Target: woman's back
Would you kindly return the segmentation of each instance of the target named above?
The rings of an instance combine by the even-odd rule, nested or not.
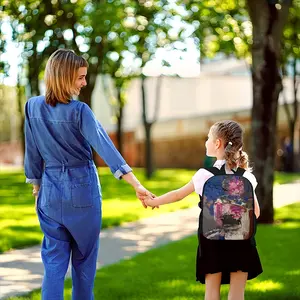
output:
[[[46,165],[56,165],[70,162],[74,163],[85,160],[92,160],[92,152],[90,146],[84,137],[80,130],[81,112],[82,109],[85,104],[81,102],[72,100],[69,104],[58,103],[55,107],[46,104],[44,96],[39,96],[30,99],[26,105],[26,116],[30,124],[32,134],[38,149]]]

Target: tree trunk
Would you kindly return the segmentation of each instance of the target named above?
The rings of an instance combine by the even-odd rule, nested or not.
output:
[[[30,97],[36,96],[40,95],[39,82],[40,67],[42,62],[41,61],[38,57],[38,54],[35,52],[34,56],[29,57],[28,60],[28,80],[30,88]]]
[[[80,93],[79,99],[83,102],[84,102],[90,107],[91,107],[92,93],[94,89],[97,78],[97,76],[101,74],[103,55],[103,43],[99,43],[98,46],[97,50],[98,56],[98,62],[95,64],[89,65],[88,72],[86,78],[87,82],[87,86],[81,90],[81,95]]]
[[[23,99],[24,91],[23,91],[21,86],[20,85],[20,81],[18,77],[17,90],[18,109],[18,110],[20,118],[20,128],[19,126],[20,133],[21,151],[22,151],[23,157],[22,165],[23,165],[25,153],[25,143],[24,128],[24,124],[25,120],[23,108],[24,108],[24,104],[22,100]]]
[[[91,107],[92,96],[92,92],[93,92],[96,80],[97,74],[89,74],[88,72],[87,77],[87,86],[82,89],[79,98],[80,100],[85,103],[90,107]]]
[[[123,152],[123,134],[122,130],[123,120],[123,109],[124,107],[122,99],[122,89],[121,87],[117,87],[118,106],[117,119],[117,139],[118,149],[122,156]]]
[[[253,67],[252,71],[253,89],[252,130],[252,157],[254,164],[254,172],[259,183],[256,192],[261,208],[261,214],[259,220],[262,223],[272,223],[274,220],[273,197],[274,165],[275,161],[276,131],[277,119],[278,99],[282,86],[282,82],[279,71],[280,51],[281,47],[280,43],[284,25],[287,19],[289,4],[282,4],[280,12],[275,5],[261,0],[248,0],[249,11],[253,27],[253,42],[252,55]]]
[[[152,154],[151,133],[151,128],[153,123],[152,122],[148,122],[147,117],[146,93],[145,90],[145,77],[143,74],[141,77],[141,82],[142,102],[142,107],[143,111],[142,115],[145,132],[145,144],[144,142],[145,148],[145,166],[146,170],[145,174],[147,179],[150,179],[153,174],[154,169],[152,159]]]
[[[294,57],[293,66],[293,107],[294,117],[293,128],[291,128],[291,131],[293,131],[293,135],[291,135],[292,147],[292,151],[293,155],[292,160],[293,171],[299,170],[298,169],[299,165],[300,153],[300,146],[297,153],[295,153],[295,127],[298,121],[298,112],[299,106],[297,96],[298,92],[298,88],[297,75],[297,59],[298,58]],[[298,160],[294,158],[297,158],[297,154],[298,154]]]
[[[146,175],[147,179],[150,179],[152,176],[154,171],[152,155],[151,133],[151,131],[152,123],[148,123],[146,124],[145,125],[145,155],[146,171]]]

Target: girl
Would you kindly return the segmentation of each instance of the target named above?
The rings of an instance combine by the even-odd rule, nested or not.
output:
[[[36,198],[36,205],[40,226],[44,234],[41,253],[45,271],[42,286],[42,300],[59,300],[63,298],[64,279],[72,253],[72,262],[73,299],[84,300],[93,300],[93,289],[99,243],[99,236],[101,225],[101,189],[96,168],[92,159],[92,146],[98,154],[102,157],[117,179],[122,178],[132,186],[145,207],[142,197],[150,194],[139,182],[123,158],[116,149],[107,134],[96,119],[92,111],[85,103],[72,100],[72,95],[79,95],[81,88],[86,87],[87,62],[70,50],[59,49],[52,54],[47,63],[45,74],[46,96],[33,97],[25,104],[25,168],[26,182],[33,184],[33,194]]]
[[[202,234],[201,222],[199,225],[198,235],[199,241],[199,245],[197,253],[196,274],[196,280],[205,283],[205,300],[220,300],[220,285],[230,283],[230,288],[228,298],[230,300],[240,300],[244,299],[244,291],[247,279],[252,279],[262,273],[262,269],[254,238],[246,240],[212,240],[205,238]],[[222,121],[214,124],[209,130],[208,139],[205,144],[207,156],[218,158],[213,167],[220,169],[225,163],[225,172],[229,174],[238,167],[248,170],[248,155],[242,149],[243,143],[242,130],[239,124],[233,121]],[[177,190],[172,191],[154,199],[145,196],[145,203],[150,206],[157,206],[181,200],[190,194],[194,191],[201,196],[199,206],[202,209],[202,193],[205,182],[214,175],[206,169],[199,169],[188,184]],[[257,182],[253,174],[246,170],[243,175],[251,182],[254,191],[257,185]],[[258,219],[260,212],[259,205],[254,192],[255,215]],[[202,218],[202,210],[200,214],[200,221]]]

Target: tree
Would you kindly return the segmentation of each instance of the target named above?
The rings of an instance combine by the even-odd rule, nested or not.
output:
[[[256,192],[261,205],[261,215],[259,221],[263,223],[273,223],[273,188],[275,153],[275,148],[277,117],[278,99],[282,86],[279,70],[282,46],[281,48],[283,29],[287,22],[288,12],[292,1],[260,0],[250,0],[246,2],[242,0],[234,1],[229,0],[225,1],[217,0],[213,1],[205,0],[200,2],[196,1],[183,1],[189,13],[185,19],[194,23],[196,28],[195,33],[202,57],[214,57],[218,51],[228,56],[234,56],[238,58],[244,58],[250,63],[253,83],[253,93],[252,124],[252,157],[254,164],[254,172],[259,183]]]
[[[171,21],[173,16],[179,14],[168,6],[168,1],[160,1],[158,0],[150,2],[139,0],[134,0],[132,6],[134,10],[134,21],[131,27],[136,30],[136,34],[132,40],[131,48],[140,64],[141,93],[142,113],[142,119],[144,127],[145,137],[144,143],[145,155],[146,178],[151,178],[154,171],[153,153],[151,139],[151,131],[154,124],[157,120],[159,108],[160,96],[160,90],[162,77],[159,77],[157,86],[154,115],[152,119],[149,116],[148,109],[149,101],[147,100],[146,81],[146,77],[142,72],[143,69],[148,62],[155,57],[155,54],[158,48],[173,48],[172,42],[178,37],[170,36],[169,31],[172,27]],[[165,63],[162,60],[162,67]]]
[[[287,21],[289,9],[291,5],[291,1],[285,1],[279,4],[274,1],[268,1],[252,0],[248,2],[250,16],[253,27],[252,66],[253,94],[252,123],[252,150],[255,167],[255,174],[259,183],[257,190],[258,199],[260,199],[261,211],[260,222],[265,223],[272,223],[274,219],[273,202],[273,191],[274,173],[276,136],[278,101],[279,95],[282,89],[282,81],[280,73],[281,44],[284,27]]]
[[[127,1],[118,0],[113,2],[104,0],[93,1],[87,0],[77,0],[76,5],[71,0],[63,1],[42,1],[19,0],[7,2],[6,11],[10,17],[12,26],[14,29],[14,39],[23,44],[24,48],[24,61],[27,65],[28,73],[28,81],[31,88],[31,95],[39,94],[39,80],[47,58],[59,47],[74,49],[76,53],[85,57],[89,63],[89,71],[87,76],[88,84],[86,88],[82,90],[80,99],[91,106],[91,98],[97,76],[101,73],[103,60],[105,59],[107,49],[112,41],[119,38],[115,33],[115,29],[123,28],[122,21],[127,16],[126,9]]]

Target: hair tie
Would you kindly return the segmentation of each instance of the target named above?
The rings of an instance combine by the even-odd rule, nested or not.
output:
[[[230,142],[229,140],[228,145],[232,146],[233,145],[231,141]]]

